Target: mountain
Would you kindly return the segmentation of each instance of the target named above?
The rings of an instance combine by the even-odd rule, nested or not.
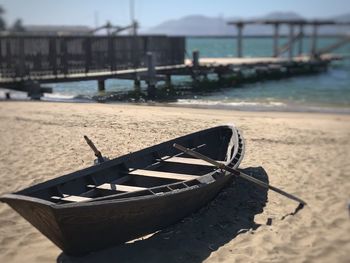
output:
[[[222,18],[209,17],[198,15],[192,15],[194,16],[189,16],[176,20],[171,20],[164,22],[159,25],[154,27],[147,31],[147,33],[152,34],[157,34],[180,35],[199,35],[205,32],[206,35],[229,35],[234,33],[234,28],[227,25],[227,21]]]
[[[292,12],[273,12],[263,16],[254,18],[257,19],[262,19],[271,20],[275,19],[292,20],[298,20],[305,19],[305,18],[296,13]]]
[[[235,26],[227,25],[228,21],[246,20],[239,17],[224,18],[220,17],[210,17],[199,15],[191,15],[179,19],[166,21],[144,32],[146,34],[162,34],[173,35],[196,36],[231,36],[236,34],[236,30]],[[273,12],[264,16],[247,18],[247,20],[264,19],[275,19],[292,20],[307,19],[293,12]],[[254,24],[244,26],[244,35],[273,35],[273,28],[269,25],[263,25]],[[350,32],[350,26],[324,26],[319,29],[319,34],[342,34]],[[350,22],[350,13],[332,17],[324,19],[333,19],[340,22]],[[280,31],[281,34],[288,34],[289,30],[287,26],[281,26]],[[305,27],[305,33],[310,34],[312,29],[309,27]]]

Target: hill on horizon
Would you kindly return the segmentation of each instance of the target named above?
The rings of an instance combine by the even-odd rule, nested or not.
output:
[[[173,20],[169,20],[162,23],[147,30],[140,32],[147,34],[163,34],[172,35],[195,36],[229,36],[236,35],[236,30],[235,26],[227,25],[228,21],[256,19],[285,19],[289,20],[300,19],[307,19],[294,12],[273,12],[264,16],[247,18],[237,17],[224,18],[222,17],[209,17],[201,15],[192,15]],[[273,35],[273,26],[253,24],[255,25],[246,25],[244,28],[244,35],[250,36],[255,35]],[[319,34],[326,34],[335,35],[349,33],[350,31],[350,26],[322,26],[319,30]],[[326,19],[330,19],[342,22],[350,22],[350,14],[343,14],[336,16],[323,18]],[[281,26],[280,33],[283,34],[288,34],[288,26]],[[311,27],[305,27],[305,33],[308,34],[311,32]]]

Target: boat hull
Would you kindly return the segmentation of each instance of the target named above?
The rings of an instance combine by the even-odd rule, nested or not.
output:
[[[119,244],[153,233],[179,221],[205,205],[214,198],[232,180],[232,176],[205,163],[200,164],[195,160],[183,158],[185,155],[173,147],[174,142],[189,148],[194,147],[198,152],[224,163],[234,168],[238,167],[244,155],[244,140],[236,129],[232,126],[218,126],[171,140],[103,163],[32,186],[12,194],[7,194],[0,197],[0,201],[4,202],[9,205],[68,255],[81,255],[107,247]],[[117,191],[122,187],[130,189],[130,192]],[[74,198],[67,201],[63,200],[67,197]],[[108,188],[101,188],[107,184]]]
[[[112,200],[80,204],[79,207],[66,205],[61,207],[46,205],[10,197],[7,201],[5,195],[2,199],[25,218],[43,234],[66,253],[67,255],[78,256],[83,255],[93,251],[119,244],[153,233],[177,222],[204,206],[210,201],[230,182],[232,182],[232,176],[224,176],[209,184],[204,184],[201,186],[179,192],[147,197],[142,197],[138,199],[132,198],[129,200]]]

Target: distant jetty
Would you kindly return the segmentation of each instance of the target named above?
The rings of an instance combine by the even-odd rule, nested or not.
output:
[[[117,36],[113,35],[101,36],[88,35],[84,36],[58,36],[46,35],[34,36],[26,34],[8,35],[0,36],[0,86],[15,90],[25,91],[33,99],[39,99],[44,92],[52,92],[49,88],[42,87],[41,84],[50,83],[92,80],[97,80],[97,87],[99,91],[105,91],[105,80],[110,78],[129,79],[134,80],[135,94],[140,93],[141,81],[145,81],[147,85],[147,99],[157,99],[157,85],[158,81],[164,81],[169,88],[175,88],[171,83],[171,78],[176,75],[191,76],[195,84],[207,79],[208,74],[216,74],[219,84],[228,79],[232,85],[269,79],[277,79],[304,74],[318,73],[326,70],[331,61],[342,59],[342,56],[329,53],[350,41],[350,36],[344,36],[330,46],[321,49],[317,48],[318,28],[325,25],[339,25],[339,22],[328,20],[250,20],[248,21],[232,21],[228,23],[237,28],[237,58],[200,58],[199,51],[192,51],[192,59],[185,60],[186,48],[185,37],[153,35],[144,35]],[[243,54],[243,30],[245,25],[256,23],[270,25],[274,27],[273,44],[273,57],[245,58]],[[311,44],[310,53],[303,52],[304,26],[312,26]],[[289,26],[288,42],[280,47],[279,43],[279,25]],[[5,96],[10,99],[10,92]],[[341,25],[349,26],[349,22]],[[298,50],[294,55],[296,46]]]

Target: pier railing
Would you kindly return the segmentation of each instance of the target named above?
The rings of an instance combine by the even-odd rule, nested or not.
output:
[[[0,36],[0,78],[22,78],[38,76],[52,76],[74,74],[87,74],[91,72],[115,71],[119,70],[146,67],[147,65],[147,53],[152,52],[154,57],[156,66],[183,64],[185,53],[185,39],[181,37],[153,36]]]

